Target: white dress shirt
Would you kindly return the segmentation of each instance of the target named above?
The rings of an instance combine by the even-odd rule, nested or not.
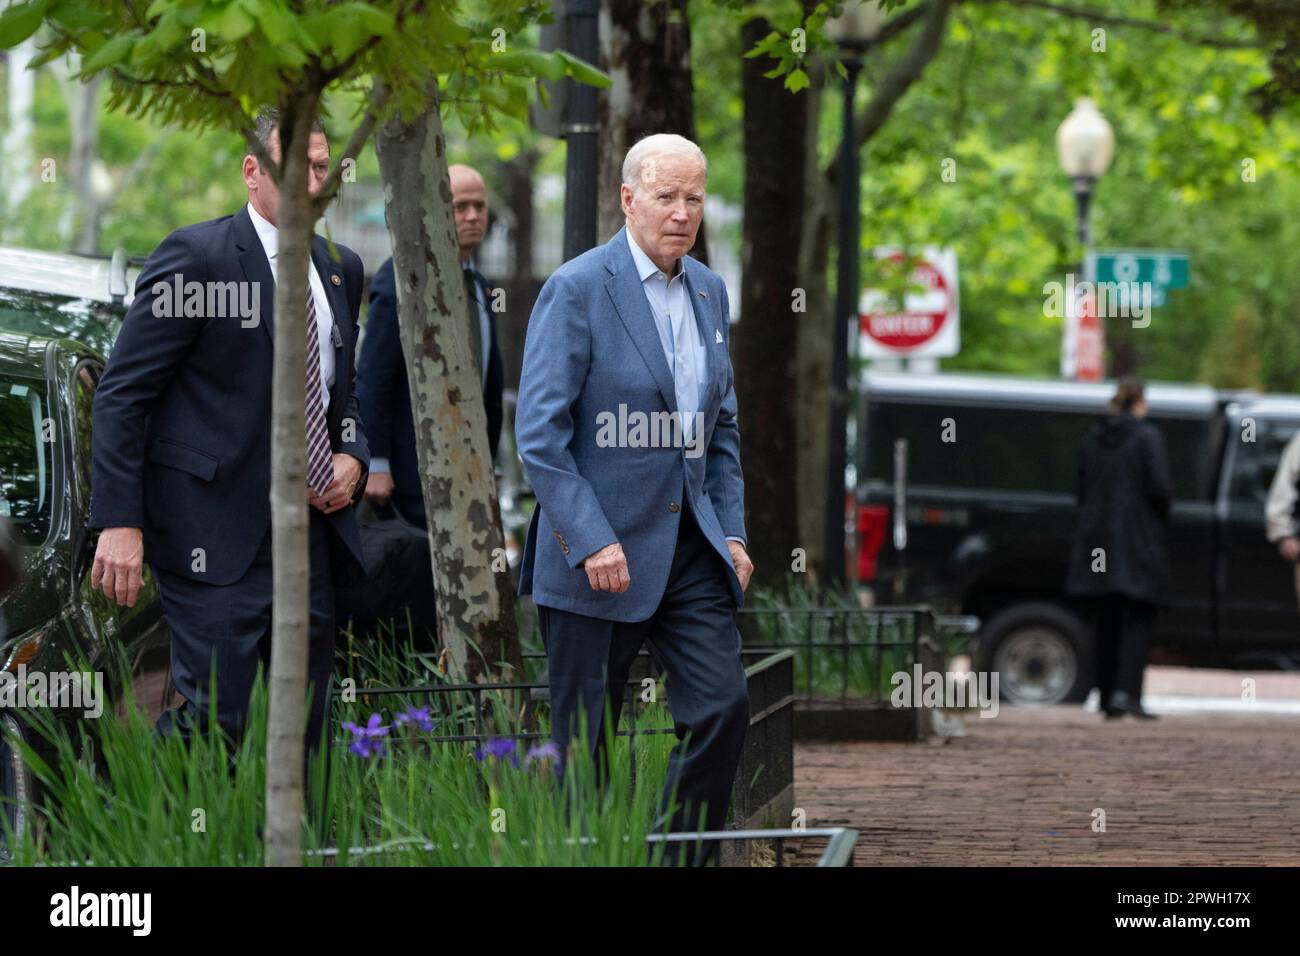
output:
[[[334,320],[323,282],[314,263],[311,261],[308,275],[310,287],[314,302],[318,334],[323,407],[328,410],[330,399],[330,390],[335,380],[335,360],[331,332]],[[273,278],[278,281],[277,261],[278,245],[278,229],[258,213],[250,202],[247,207],[251,219],[266,254]]]

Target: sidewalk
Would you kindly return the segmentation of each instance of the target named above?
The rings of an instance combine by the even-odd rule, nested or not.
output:
[[[854,865],[1300,865],[1300,714],[1171,713],[1154,722],[1104,721],[1099,713],[1064,706],[1034,710],[1003,707],[996,718],[966,717],[966,736],[912,744],[796,744],[796,806],[805,809],[809,825],[846,825],[860,831]],[[1093,808],[1105,809],[1105,833],[1092,832]],[[811,847],[799,859],[811,863],[816,853]]]

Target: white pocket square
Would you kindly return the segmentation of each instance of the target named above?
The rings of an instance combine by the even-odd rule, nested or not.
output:
[[[723,343],[723,338],[721,334],[720,330],[715,330],[715,343],[719,344]]]

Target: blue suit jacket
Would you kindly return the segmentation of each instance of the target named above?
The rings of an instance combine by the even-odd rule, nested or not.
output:
[[[393,260],[389,257],[377,271],[371,281],[368,314],[363,345],[358,363],[357,391],[371,456],[388,459],[394,484],[394,498],[398,509],[405,519],[423,527],[426,518],[416,448],[416,438],[409,391],[407,365],[400,342]],[[503,420],[503,365],[497,342],[495,314],[488,309],[490,337],[487,374],[483,397],[487,420],[490,455],[495,458]],[[485,279],[476,270],[474,278],[490,301],[490,293]]]
[[[142,527],[145,558],[152,565],[208,584],[232,584],[249,568],[270,524],[271,399],[274,329],[274,282],[267,257],[246,208],[233,215],[183,228],[166,237],[141,269],[135,294],[97,389],[93,410],[93,476],[90,527]],[[311,254],[335,317],[335,376],[326,417],[332,450],[354,455],[364,465],[356,499],[363,493],[369,457],[355,395],[353,357],[363,277],[362,261],[351,250],[337,245],[342,260],[334,262],[325,239],[313,237]],[[185,282],[258,284],[261,314],[256,325],[231,317],[201,315],[160,317],[153,313],[155,283],[173,284],[178,273]],[[362,545],[352,507],[328,515],[344,547],[334,553],[337,575],[363,574]],[[203,548],[202,570],[195,569],[195,548]]]
[[[602,413],[618,416],[620,407],[648,414],[677,411],[673,381],[623,229],[606,245],[589,251],[563,265],[545,283],[529,322],[516,418],[516,441],[537,500],[524,551],[519,594],[532,594],[537,604],[607,620],[638,621],[652,617],[666,589],[685,498],[726,568],[732,593],[739,607],[744,597],[724,538],[745,538],[742,477],[732,368],[729,356],[729,311],[723,280],[696,260],[684,256],[685,280],[707,356],[707,375],[701,386],[703,454],[690,458],[682,447],[620,447],[599,439]],[[622,544],[632,583],[623,594],[593,591],[580,562],[616,540]]]

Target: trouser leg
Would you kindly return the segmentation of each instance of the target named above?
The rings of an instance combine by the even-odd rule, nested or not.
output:
[[[561,755],[557,771],[561,781],[570,758],[570,748],[582,733],[586,734],[586,757],[596,762],[598,780],[608,776],[608,756],[605,746],[606,728],[612,735],[617,729],[629,669],[644,639],[645,624],[620,624],[559,609],[538,606],[539,624],[546,649],[553,739]],[[610,719],[608,726],[605,720],[607,705]]]
[[[1115,689],[1125,691],[1135,703],[1141,700],[1144,674],[1150,637],[1156,610],[1149,602],[1124,598],[1122,610],[1122,623],[1115,682]]]
[[[248,571],[237,581],[228,585],[214,585],[154,567],[165,617],[171,633],[171,666],[173,682],[184,700],[180,707],[164,711],[157,724],[163,736],[206,732],[213,702],[210,698],[211,681],[215,679],[215,714],[220,727],[236,741],[243,735],[251,691],[261,657],[260,645],[270,626],[271,582],[270,534],[269,530]]]
[[[668,588],[653,620],[649,640],[667,670],[667,695],[678,742],[671,752],[660,805],[661,815],[672,807],[671,831],[723,830],[749,720],[747,686],[740,655],[741,641],[735,621],[736,606],[727,582],[723,559],[699,529],[688,509],[682,516]],[[675,862],[703,862],[715,856],[716,844],[710,844],[703,855],[669,853],[668,859]]]
[[[1095,600],[1096,626],[1095,656],[1096,672],[1096,682],[1099,692],[1100,707],[1104,708],[1109,704],[1111,693],[1116,689],[1115,680],[1119,625],[1117,604],[1118,598],[1112,595],[1105,595]]]

